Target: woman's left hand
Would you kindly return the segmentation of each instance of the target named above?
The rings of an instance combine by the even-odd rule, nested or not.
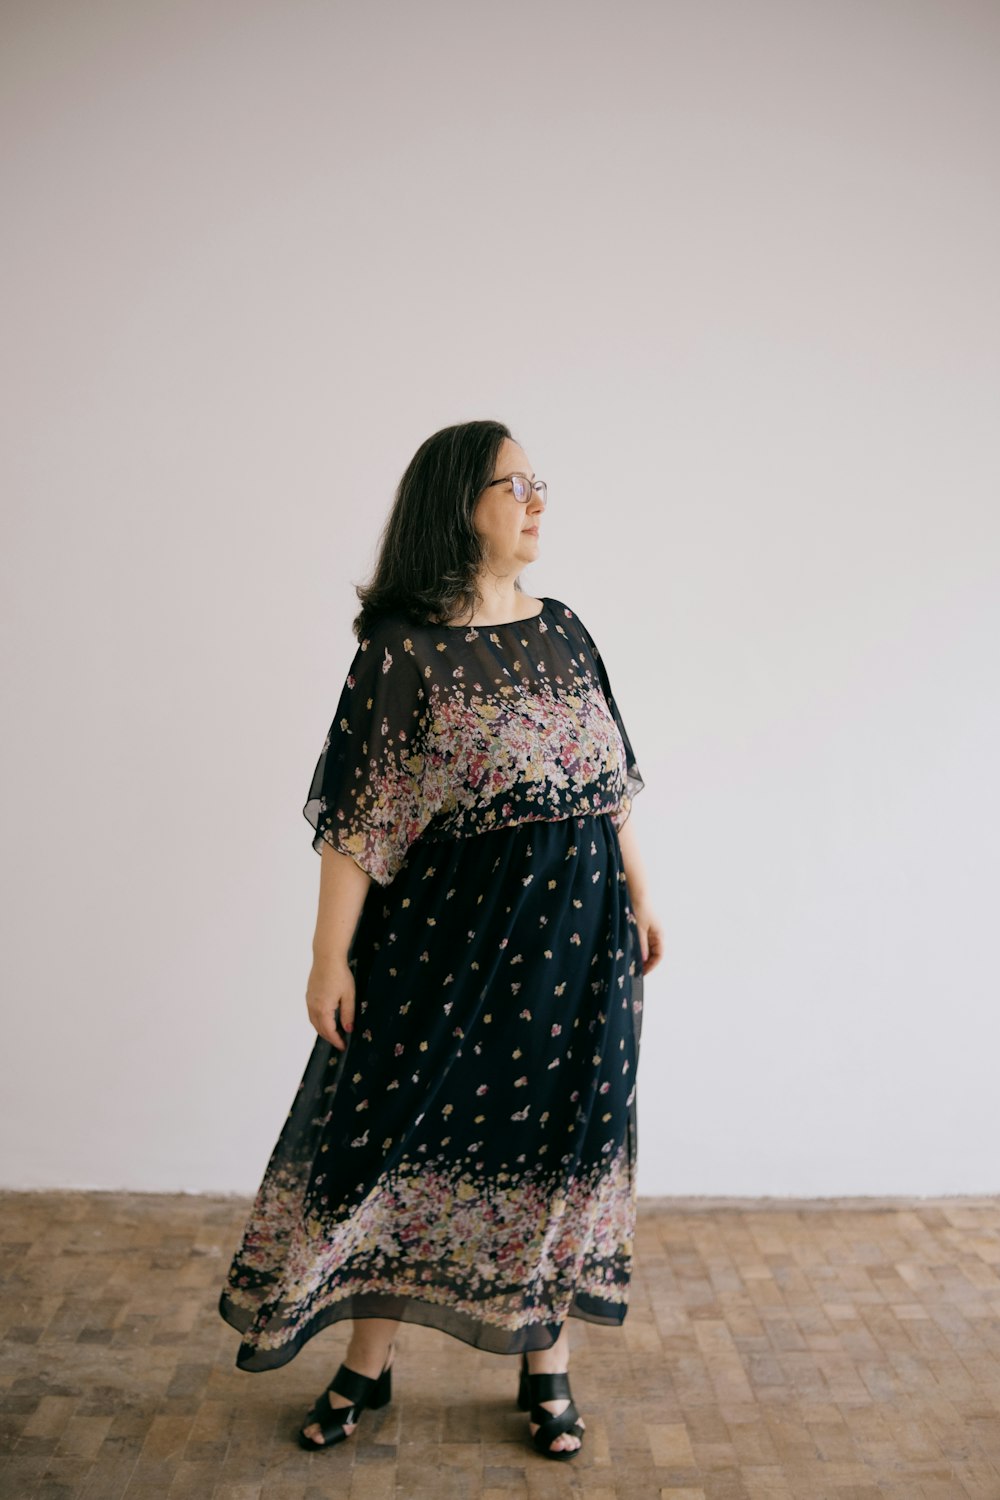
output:
[[[663,955],[663,937],[661,925],[647,903],[639,903],[632,906],[638,930],[642,959],[642,975],[646,975],[659,963]]]

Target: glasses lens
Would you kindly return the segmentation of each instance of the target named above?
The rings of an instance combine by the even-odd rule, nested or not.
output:
[[[547,484],[543,481],[536,481],[534,487],[540,496],[544,504],[547,504]]]
[[[523,502],[528,498],[529,489],[525,480],[520,475],[514,475],[511,480],[514,496],[519,502]]]

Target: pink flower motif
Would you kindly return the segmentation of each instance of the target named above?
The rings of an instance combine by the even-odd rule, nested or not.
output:
[[[404,1046],[400,1043],[396,1043],[394,1050],[394,1055],[399,1056],[404,1050]]]
[[[551,1029],[551,1035],[554,1036],[561,1034],[561,1025],[557,1023],[554,1023]]]

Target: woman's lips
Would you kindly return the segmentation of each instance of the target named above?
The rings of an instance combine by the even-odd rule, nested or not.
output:
[[[526,528],[524,529],[527,534],[532,534],[537,536],[539,533],[539,529],[536,527],[532,528]]]

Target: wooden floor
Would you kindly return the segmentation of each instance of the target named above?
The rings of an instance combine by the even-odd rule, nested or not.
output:
[[[515,1408],[517,1359],[486,1355],[432,1330],[404,1324],[398,1340],[391,1405],[364,1415],[353,1438],[325,1453],[303,1453],[294,1432],[346,1349],[347,1324],[327,1329],[281,1370],[253,1376],[234,1367],[239,1336],[217,1316],[216,1299],[250,1203],[242,1199],[126,1194],[0,1194],[2,1321],[0,1494],[14,1500],[308,1500],[337,1495],[348,1500],[516,1500],[578,1493],[598,1500],[868,1500],[1000,1500],[1000,1199],[797,1201],[642,1200],[629,1315],[618,1331],[570,1320],[573,1392],[588,1425],[583,1453],[568,1464],[547,1461],[527,1445],[527,1417]]]

